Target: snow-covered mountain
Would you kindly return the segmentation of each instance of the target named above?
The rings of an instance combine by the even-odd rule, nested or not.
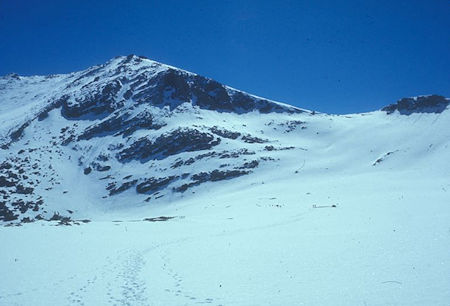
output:
[[[49,219],[56,214],[89,218],[93,209],[142,206],[146,203],[177,201],[196,192],[201,184],[213,189],[219,181],[250,175],[256,179],[261,171],[272,169],[289,158],[291,167],[300,167],[299,163],[309,162],[309,156],[318,156],[332,145],[344,141],[342,132],[352,136],[359,130],[360,115],[346,116],[332,116],[314,113],[247,94],[223,85],[213,80],[141,57],[131,55],[112,59],[104,65],[92,67],[84,71],[63,75],[22,77],[15,75],[8,75],[0,79],[1,123],[0,137],[1,141],[0,191],[3,195],[0,217],[2,221]],[[380,112],[365,114],[363,121],[371,129],[392,123],[402,117],[391,113],[443,112],[450,102],[439,95],[412,99],[404,99]],[[374,148],[360,166],[370,165],[401,149],[402,145],[385,149],[371,141],[354,144],[360,147],[369,145]],[[348,159],[348,152],[335,152],[333,159],[346,159],[339,167],[353,167]],[[410,146],[408,150],[418,150]]]
[[[103,65],[67,75],[24,77],[9,75],[0,79],[2,160],[1,186],[4,199],[2,203],[0,219],[4,221],[20,220],[48,219],[56,213],[86,214],[85,204],[116,206],[126,197],[127,203],[133,206],[163,198],[179,198],[199,184],[237,177],[251,173],[263,161],[256,151],[285,149],[271,146],[272,141],[250,128],[245,128],[246,117],[256,114],[278,113],[289,114],[302,113],[300,109],[253,96],[220,84],[213,80],[140,57],[132,55],[113,59]],[[287,122],[293,128],[302,122]]]
[[[335,305],[444,305],[450,298],[450,263],[448,259],[450,204],[450,120],[449,99],[435,95],[405,98],[380,110],[364,114],[332,115],[306,110],[254,96],[201,76],[141,57],[131,55],[112,59],[105,64],[69,74],[25,77],[12,74],[0,78],[0,222],[4,225],[25,225],[22,231],[3,227],[0,242],[11,250],[0,254],[1,269],[9,278],[0,279],[0,304],[40,304],[29,300],[38,291],[43,305],[56,304],[181,305],[198,303],[246,305]],[[89,221],[86,225],[54,231],[52,224],[78,224]],[[17,288],[25,276],[32,281],[19,292]],[[40,254],[40,264],[34,266],[33,251]],[[32,285],[37,283],[52,283],[52,289]],[[89,258],[78,263],[79,256]]]

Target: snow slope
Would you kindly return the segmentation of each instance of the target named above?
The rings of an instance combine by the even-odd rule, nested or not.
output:
[[[4,180],[15,184],[1,187],[4,205],[12,214],[12,220],[3,220],[4,225],[22,225],[0,227],[1,252],[0,305],[439,305],[450,305],[450,208],[449,121],[448,99],[420,97],[375,112],[342,116],[321,114],[298,109],[243,93],[194,74],[145,59],[131,56],[115,58],[106,64],[71,74],[48,77],[7,76],[0,80],[1,131],[3,148],[0,152]],[[117,81],[121,83],[112,91],[103,89]]]

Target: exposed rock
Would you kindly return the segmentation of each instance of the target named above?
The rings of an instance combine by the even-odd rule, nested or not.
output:
[[[53,213],[55,214],[47,221],[59,221],[58,225],[71,225],[72,219],[69,217],[60,215],[58,212]]]
[[[438,95],[430,95],[428,96],[421,96],[410,98],[403,98],[398,100],[396,104],[392,104],[383,108],[382,107],[382,111],[386,111],[388,115],[396,111],[403,115],[409,115],[413,113],[441,113],[447,108],[450,103],[450,99],[446,99],[445,97]]]
[[[238,138],[241,134],[242,133],[230,131],[223,128],[220,128],[216,126],[215,126],[211,128],[210,127],[210,131],[215,134],[224,138],[233,139],[233,140]]]
[[[270,145],[264,147],[264,150],[269,151],[276,151],[291,150],[296,148],[293,146],[285,147],[281,147],[275,148],[274,146]],[[303,150],[308,150],[306,149],[300,148]]]
[[[109,195],[114,195],[122,192],[126,190],[127,190],[133,186],[137,183],[137,180],[133,180],[131,181],[125,182],[120,186],[116,188],[114,187],[109,189]]]
[[[78,136],[78,139],[88,140],[94,137],[98,137],[116,134],[119,135],[128,136],[135,132],[136,130],[141,129],[152,129],[156,130],[160,128],[166,124],[155,123],[152,115],[149,111],[145,111],[133,116],[127,112],[119,114],[119,113],[110,116],[98,123],[88,127],[82,134]]]
[[[112,167],[108,165],[104,166],[106,165],[97,165],[96,170],[100,172],[109,171],[111,168]]]
[[[302,129],[307,127],[301,125],[303,125],[305,124],[305,122],[298,120],[289,120],[291,121],[286,121],[284,124],[282,123],[279,125],[287,127],[286,128],[285,132],[287,132],[288,133],[293,131],[299,126],[303,126],[302,127]]]
[[[172,219],[176,217],[159,216],[161,217],[144,218],[143,221],[154,222],[166,221]]]
[[[14,214],[14,212],[6,206],[6,202],[2,201],[0,201],[0,221],[4,221],[6,222],[13,221],[18,219],[18,215]]]
[[[16,193],[21,194],[31,194],[34,190],[34,188],[30,187],[25,187],[21,184],[17,184],[19,185],[16,185]]]
[[[164,188],[178,178],[177,176],[168,176],[170,177],[156,178],[150,178],[141,183],[136,186],[136,191],[139,193],[153,193],[160,190]]]
[[[222,180],[235,178],[250,173],[250,171],[240,170],[233,170],[221,171],[216,169],[211,172],[202,172],[191,176],[192,182],[182,185],[178,187],[174,188],[174,191],[179,192],[185,192],[189,187],[196,186],[209,181],[213,182]]]
[[[189,152],[210,149],[220,143],[220,138],[215,138],[212,134],[201,132],[195,129],[183,128],[180,128],[164,134],[152,141],[145,137],[139,139],[127,148],[119,152],[116,156],[119,161],[126,162],[134,159],[143,162],[152,159],[160,160],[172,155],[173,155],[183,152]]]
[[[19,140],[19,139],[23,137],[24,131],[31,123],[31,120],[29,120],[27,121],[18,127],[9,134],[9,136],[11,140],[11,142],[15,142]]]
[[[12,164],[6,161],[5,161],[1,163],[0,166],[0,170],[7,170],[12,168]]]
[[[15,186],[16,182],[15,181],[11,181],[9,180],[4,176],[0,176],[0,187],[11,187]]]
[[[253,151],[251,151],[246,148],[242,149],[234,151],[223,151],[222,154],[221,152],[219,157],[220,159],[231,158],[238,158],[243,155],[252,155],[257,154]]]
[[[24,223],[30,223],[34,222],[34,220],[29,218],[30,217],[25,217],[21,219],[21,222]]]
[[[92,168],[90,167],[88,167],[84,169],[83,173],[86,175],[90,174],[92,170]]]
[[[254,161],[244,163],[241,167],[237,168],[240,169],[250,169],[255,168],[259,166],[259,161],[255,160],[252,160]]]
[[[247,143],[264,143],[268,142],[267,138],[266,140],[256,137],[249,135],[244,135],[242,138],[243,141]]]
[[[375,166],[380,163],[384,161],[386,158],[387,157],[397,152],[399,150],[388,152],[381,157],[376,160],[372,165]]]
[[[63,116],[69,119],[95,119],[107,116],[115,110],[123,106],[123,102],[117,100],[117,94],[122,86],[121,82],[116,79],[110,83],[104,84],[100,88],[92,86],[89,91],[83,91],[83,95],[79,96],[66,96],[62,97],[62,109],[61,111]]]

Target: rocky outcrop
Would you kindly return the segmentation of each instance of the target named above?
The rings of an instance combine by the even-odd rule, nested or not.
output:
[[[178,69],[166,66],[149,60],[143,65],[144,58],[131,55],[131,56],[115,59],[120,62],[115,66],[108,64],[93,68],[82,75],[72,85],[80,84],[85,80],[89,80],[86,85],[82,87],[82,92],[75,92],[62,97],[62,113],[66,118],[91,119],[106,116],[123,106],[125,101],[130,100],[134,105],[143,104],[148,104],[162,108],[167,106],[171,111],[184,103],[189,103],[202,109],[224,112],[245,113],[258,110],[262,113],[277,112],[288,112],[292,113],[303,112],[299,109],[275,103],[266,99],[258,98],[230,88],[214,80]],[[97,76],[92,80],[92,76]],[[107,78],[107,82],[102,80]]]
[[[403,115],[410,115],[414,113],[441,113],[447,108],[450,103],[450,99],[444,97],[439,95],[430,95],[428,96],[421,96],[410,98],[403,98],[397,101],[397,103],[382,108],[382,111],[386,111],[388,115],[397,111]]]
[[[35,190],[34,185],[39,182],[30,180],[28,176],[32,171],[38,169],[38,164],[31,164],[29,158],[22,158],[16,157],[14,158],[10,158],[0,163],[0,221],[11,221],[18,220],[21,214],[32,212],[36,213],[41,210],[41,207],[44,202],[41,196],[35,194]]]
[[[136,190],[138,193],[142,193],[149,194],[156,192],[164,188],[178,178],[178,176],[169,176],[167,177],[159,178],[155,178],[153,177],[145,180],[141,183],[136,186]]]
[[[160,160],[172,155],[184,152],[190,152],[210,149],[220,143],[220,138],[216,138],[211,134],[188,128],[180,128],[161,135],[153,141],[146,137],[140,138],[132,144],[119,152],[116,156],[119,161],[124,162],[132,160],[139,160],[143,162],[153,159]]]
[[[121,82],[118,80],[114,80],[109,83],[100,85],[98,88],[94,88],[79,95],[64,96],[62,102],[62,115],[69,119],[91,119],[89,120],[100,118],[108,115],[115,110],[123,106],[123,101],[117,98],[117,94],[122,86]]]
[[[107,190],[109,190],[109,194],[110,196],[113,195],[120,193],[129,189],[137,183],[137,179],[129,181],[124,182],[119,186],[117,186],[117,183],[112,183],[108,185]]]
[[[145,129],[158,130],[166,124],[156,123],[152,114],[148,111],[144,111],[134,116],[132,116],[129,112],[113,114],[100,122],[90,126],[77,138],[81,140],[88,140],[94,137],[98,137],[110,135],[118,135],[129,136],[139,129]]]
[[[243,141],[247,143],[259,143],[259,144],[268,142],[268,140],[264,139],[250,135],[244,135],[242,138]]]
[[[214,126],[209,130],[213,133],[224,138],[232,139],[234,140],[241,136],[241,133],[228,130],[224,128],[220,128],[216,126]]]
[[[235,178],[240,176],[245,175],[250,173],[250,171],[244,170],[231,170],[221,171],[216,169],[210,172],[201,172],[197,174],[192,175],[190,184],[189,182],[173,189],[176,192],[185,192],[188,188],[199,185],[206,182],[212,182],[229,179]]]

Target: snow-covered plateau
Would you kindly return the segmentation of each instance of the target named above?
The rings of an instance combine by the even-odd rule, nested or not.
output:
[[[69,74],[25,77],[12,74],[0,78],[0,305],[362,305],[450,305],[450,99],[435,95],[405,98],[380,110],[363,114],[331,115],[306,110],[251,95],[198,75],[137,56],[116,57],[105,64]]]

